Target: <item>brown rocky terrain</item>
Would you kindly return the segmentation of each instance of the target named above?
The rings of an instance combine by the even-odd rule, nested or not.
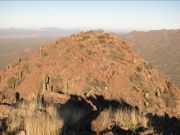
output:
[[[41,101],[42,106],[44,106],[48,113],[47,105],[52,104],[58,105],[60,111],[60,115],[64,124],[61,130],[61,134],[80,134],[84,135],[91,134],[138,134],[142,133],[161,134],[178,134],[180,126],[179,120],[180,116],[180,93],[178,88],[149,64],[139,55],[134,51],[128,43],[111,34],[100,31],[90,31],[86,32],[82,32],[78,34],[56,40],[48,43],[35,52],[17,60],[10,64],[0,72],[0,107],[7,108],[0,110],[0,114],[9,120],[12,112],[16,114],[18,109],[17,105],[22,102],[27,104],[32,101]],[[147,130],[146,124],[142,124],[147,117],[148,123],[153,128],[153,132],[150,132],[150,129]],[[18,128],[18,130],[24,130],[28,133],[28,129],[25,125],[23,128]],[[40,115],[44,109],[40,109],[36,115]],[[129,122],[133,120],[132,124],[127,123],[127,117]],[[139,121],[140,123],[133,124],[135,121]],[[28,114],[28,118],[33,115]],[[128,117],[133,115],[133,119]],[[7,132],[7,128],[3,128]],[[69,114],[73,116],[66,116]]]
[[[135,50],[140,54],[149,62],[162,73],[166,75],[173,82],[179,87],[180,87],[180,52],[180,30],[178,29],[176,30],[157,30],[145,32],[139,32],[137,31],[131,32],[122,36],[126,38],[132,45]]]

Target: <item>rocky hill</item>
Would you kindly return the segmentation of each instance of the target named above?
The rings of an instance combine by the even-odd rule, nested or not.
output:
[[[173,81],[179,88],[180,86],[180,59],[179,61],[180,55],[180,30],[178,29],[176,30],[157,30],[145,32],[141,32],[135,31],[122,36],[123,37],[125,37],[132,45],[135,50],[140,54],[149,62],[157,68],[160,72],[168,76],[169,79]]]
[[[133,50],[128,43],[111,34],[100,31],[90,31],[86,32],[82,32],[78,34],[56,40],[45,45],[35,52],[25,57],[19,59],[8,65],[7,68],[0,72],[0,88],[1,96],[0,101],[2,105],[12,105],[17,103],[17,100],[28,102],[32,100],[37,100],[40,98],[43,103],[55,103],[61,106],[69,103],[76,107],[78,100],[78,107],[82,108],[85,107],[85,111],[90,110],[85,116],[80,118],[75,125],[70,128],[73,132],[74,127],[78,128],[78,132],[82,129],[84,129],[82,125],[91,124],[91,130],[93,123],[91,123],[93,118],[101,119],[106,114],[100,113],[109,108],[115,109],[119,108],[123,109],[123,108],[132,110],[133,109],[145,115],[149,114],[163,117],[165,114],[176,119],[180,119],[180,93],[178,88],[174,84],[170,82]],[[95,122],[94,121],[95,127],[94,129],[96,134],[99,134],[99,129],[96,128],[100,124]],[[86,108],[88,106],[91,108]],[[79,122],[81,126],[79,127]]]

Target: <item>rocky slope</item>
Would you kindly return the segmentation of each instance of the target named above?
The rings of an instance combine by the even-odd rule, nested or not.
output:
[[[116,104],[123,106],[130,106],[145,114],[151,113],[159,116],[163,116],[165,112],[168,116],[173,117],[180,118],[180,104],[179,100],[180,94],[179,89],[174,84],[170,82],[155,69],[150,65],[131,48],[128,43],[111,34],[100,31],[90,31],[86,32],[82,32],[78,34],[56,40],[45,45],[35,52],[8,65],[7,68],[0,72],[0,80],[1,104],[10,104],[14,103],[17,97],[17,91],[22,100],[29,101],[43,95],[43,99],[47,102],[60,103],[61,105],[66,104],[73,96],[73,99],[77,99],[81,98],[86,104],[90,105],[93,111],[104,109],[108,106],[115,107],[117,108]],[[93,113],[92,117],[97,113]],[[89,115],[85,117],[91,117]]]
[[[149,62],[153,65],[162,73],[168,76],[169,79],[173,81],[179,88],[180,86],[180,59],[179,61],[180,55],[180,30],[178,29],[176,30],[157,30],[145,32],[140,32],[136,31],[123,35],[132,45],[135,50],[140,54]]]

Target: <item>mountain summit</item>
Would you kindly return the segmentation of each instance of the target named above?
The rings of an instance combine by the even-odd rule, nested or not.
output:
[[[44,100],[48,102],[61,103],[67,101],[69,95],[75,95],[83,97],[88,102],[97,109],[96,102],[98,102],[103,104],[101,99],[98,101],[93,102],[98,97],[103,97],[103,99],[110,101],[115,101],[119,102],[122,101],[138,109],[145,114],[150,113],[160,115],[164,115],[165,112],[170,116],[180,117],[180,110],[179,99],[180,95],[179,90],[175,85],[170,82],[133,50],[128,43],[111,34],[100,31],[90,31],[86,32],[82,32],[78,34],[58,39],[45,45],[35,52],[8,65],[6,69],[2,70],[0,74],[0,91],[2,96],[1,103],[11,103],[15,102],[15,96],[18,92],[21,98],[27,101],[38,98],[39,95],[43,95]],[[90,97],[94,99],[92,100],[87,98]],[[63,95],[67,95],[66,96],[62,98]]]
[[[20,92],[25,99],[35,97],[41,91],[49,91],[72,94],[82,94],[93,93],[102,95],[108,99],[113,99],[118,100],[122,99],[143,109],[149,109],[155,112],[161,110],[166,111],[168,103],[166,103],[165,97],[173,98],[178,93],[178,89],[155,70],[146,61],[133,51],[131,47],[125,42],[116,37],[102,31],[89,31],[87,32],[82,32],[76,35],[73,35],[69,37],[61,38],[42,47],[36,52],[26,57],[20,59],[8,65],[8,67],[1,72],[0,91],[6,95],[7,95],[16,91]],[[172,99],[170,107],[175,110],[174,106],[176,101]],[[149,98],[146,98],[147,94]]]

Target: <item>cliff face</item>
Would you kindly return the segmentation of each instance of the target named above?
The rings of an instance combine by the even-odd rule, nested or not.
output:
[[[56,40],[45,45],[35,52],[25,57],[19,59],[14,62],[9,64],[6,69],[2,70],[0,73],[0,81],[1,103],[10,103],[14,102],[15,93],[19,92],[21,97],[27,100],[37,97],[40,93],[49,92],[46,97],[56,95],[55,93],[60,93],[68,95],[86,95],[101,96],[107,100],[124,101],[133,106],[137,106],[141,111],[147,113],[149,112],[161,115],[165,112],[172,116],[180,117],[180,106],[179,101],[180,93],[178,88],[170,82],[155,69],[150,65],[131,48],[128,43],[111,34],[100,31],[89,31],[87,32],[82,32],[78,34]],[[53,97],[51,102],[55,102]]]

